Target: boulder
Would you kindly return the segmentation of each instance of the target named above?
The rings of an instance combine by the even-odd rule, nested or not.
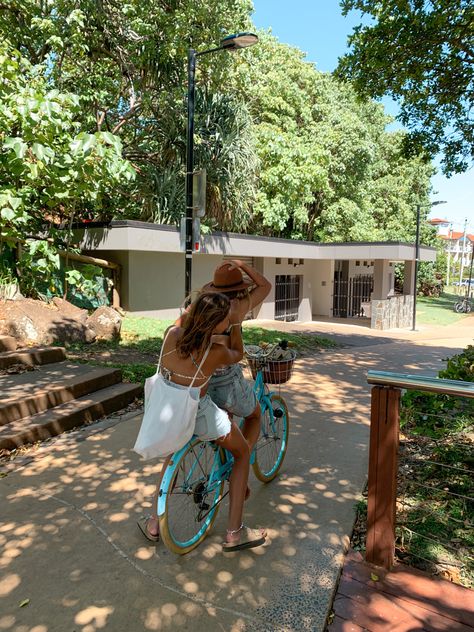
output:
[[[116,310],[110,307],[102,306],[95,310],[86,322],[87,327],[93,331],[97,339],[109,341],[115,340],[120,338],[122,319]]]
[[[54,304],[64,317],[73,319],[85,324],[89,315],[87,309],[82,309],[74,305],[68,301],[58,297],[54,297],[52,300],[53,306]]]
[[[0,334],[14,336],[20,344],[52,345],[56,342],[66,343],[71,342],[84,342],[89,343],[95,341],[95,334],[86,324],[88,314],[86,310],[82,310],[65,301],[59,300],[48,304],[42,301],[31,299],[25,299],[16,301],[10,300],[0,303]]]

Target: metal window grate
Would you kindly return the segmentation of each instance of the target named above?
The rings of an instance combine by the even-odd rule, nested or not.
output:
[[[361,304],[370,301],[370,297],[373,290],[373,275],[359,275],[355,277],[344,278],[342,271],[336,269],[334,277],[333,316],[340,317],[358,317],[363,315]]]
[[[277,320],[290,322],[298,319],[300,299],[301,275],[276,275],[275,282],[275,319]]]

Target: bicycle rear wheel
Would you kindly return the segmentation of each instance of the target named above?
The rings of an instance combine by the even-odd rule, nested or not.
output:
[[[282,465],[286,452],[288,444],[289,430],[289,418],[288,409],[284,399],[280,395],[272,394],[270,397],[270,406],[264,406],[261,422],[261,432],[255,448],[255,460],[253,464],[253,469],[256,477],[263,482],[269,482],[275,478]]]
[[[454,304],[454,311],[457,313],[463,313],[464,311],[464,305],[463,301],[460,301]]]
[[[176,461],[172,459],[167,469],[171,468],[165,475],[161,493],[166,495],[164,512],[159,517],[160,536],[168,549],[177,554],[183,555],[197,547],[204,539],[214,523],[223,495],[224,481],[221,468],[226,459],[224,451],[211,443],[193,438],[181,452]]]

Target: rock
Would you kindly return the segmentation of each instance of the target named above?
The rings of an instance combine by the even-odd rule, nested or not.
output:
[[[0,300],[4,301],[5,300],[23,300],[24,298],[20,291],[18,283],[9,283],[4,285],[0,285]]]
[[[58,297],[54,297],[51,302],[56,306],[63,316],[67,318],[71,318],[85,324],[89,315],[87,309],[82,309],[74,305],[68,301]]]
[[[66,301],[58,300],[59,302],[49,304],[42,301],[31,299],[26,299],[19,301],[8,300],[0,303],[0,334],[14,336],[20,344],[28,344],[49,345],[58,342],[64,343],[71,342],[84,342],[89,343],[95,340],[95,334],[86,324],[88,314],[86,310],[80,310]]]
[[[91,316],[87,320],[86,324],[96,335],[97,339],[110,341],[118,339],[120,335],[122,319],[116,310],[110,307],[102,306],[95,310]]]

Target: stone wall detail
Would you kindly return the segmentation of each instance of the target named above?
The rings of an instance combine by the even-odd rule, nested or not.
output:
[[[374,299],[371,303],[371,328],[381,330],[385,330],[399,328],[411,328],[413,319],[413,295],[397,295],[384,299]]]

